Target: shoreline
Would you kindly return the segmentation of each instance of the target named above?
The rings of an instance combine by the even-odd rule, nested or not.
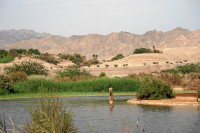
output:
[[[55,93],[46,93],[42,94],[44,96],[49,96],[50,94],[54,94],[55,97],[79,97],[94,96],[109,96],[109,92],[82,92],[84,93],[78,92],[67,92],[57,93],[53,92]],[[0,101],[9,100],[20,99],[35,98],[40,98],[40,96],[41,98],[41,93],[27,93],[23,94],[12,94],[5,96],[0,96]],[[125,95],[136,95],[136,92],[114,92],[114,96]]]
[[[193,93],[185,93],[183,94],[177,94],[176,93],[175,98],[169,99],[153,100],[141,100],[133,99],[129,99],[127,102],[131,104],[147,105],[151,105],[166,106],[191,106],[196,107],[200,106],[200,101],[197,101],[197,94]]]

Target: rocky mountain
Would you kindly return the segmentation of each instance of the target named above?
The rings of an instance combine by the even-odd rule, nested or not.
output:
[[[75,53],[79,53],[86,56],[87,58],[91,58],[93,54],[97,54],[99,58],[108,58],[120,53],[124,55],[128,55],[132,53],[135,48],[139,48],[143,47],[148,48],[152,48],[154,45],[157,49],[170,48],[181,47],[196,46],[200,47],[200,30],[192,31],[185,29],[177,28],[167,32],[157,31],[155,30],[146,32],[145,34],[141,35],[125,32],[121,32],[117,33],[115,32],[107,35],[91,34],[83,36],[72,36],[68,38],[64,37],[50,35],[43,38],[39,39],[24,40],[16,43],[2,46],[2,48],[6,49],[13,48],[24,48],[28,49],[31,48],[38,49],[43,52],[47,52],[56,54],[61,53],[67,53],[71,54]]]
[[[5,44],[9,44],[18,42],[24,40],[29,40],[35,38],[40,39],[50,34],[44,33],[38,33],[32,30],[16,30],[12,29],[14,30],[0,30],[0,45]]]

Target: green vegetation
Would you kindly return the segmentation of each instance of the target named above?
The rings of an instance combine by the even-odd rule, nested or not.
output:
[[[8,55],[8,51],[4,50],[0,50],[0,59]]]
[[[31,104],[29,106],[28,105],[30,114],[31,120],[27,123],[23,125],[16,125],[14,121],[13,120],[11,115],[9,115],[9,121],[5,120],[5,116],[3,114],[3,120],[0,114],[0,132],[2,133],[6,133],[11,131],[13,133],[20,133],[19,129],[23,130],[24,133],[72,133],[76,133],[78,128],[74,127],[74,115],[70,110],[66,111],[67,109],[63,102],[58,98],[56,98],[54,94],[49,94],[45,96],[42,94],[45,94],[41,92],[39,101],[39,103],[37,99],[33,99]]]
[[[44,132],[51,133],[76,133],[77,131],[78,130],[74,127],[73,120],[73,113],[70,111],[66,112],[66,107],[60,99],[53,96],[49,97],[41,97],[39,107],[36,100],[32,102],[32,103],[29,110],[30,112],[31,117],[31,121],[25,125],[25,133],[33,133],[37,132],[44,133]]]
[[[44,53],[46,54],[41,54],[37,57],[40,59],[52,64],[57,65],[58,62],[54,56],[48,53]]]
[[[149,49],[143,48],[139,48],[134,50],[133,54],[138,54],[147,53],[151,53],[153,52]]]
[[[59,54],[58,56],[63,59],[71,60],[74,64],[79,65],[79,66],[84,63],[85,57],[86,56],[82,56],[79,54],[72,54],[74,55],[66,54]]]
[[[11,93],[15,92],[14,91],[12,84],[11,84],[9,79],[8,76],[0,75],[0,95],[5,95]]]
[[[19,82],[14,85],[14,89],[16,92],[17,93],[35,93],[39,92],[40,88],[41,84],[42,85],[46,93],[52,89],[55,91],[53,92],[108,92],[108,88],[111,87],[113,88],[115,92],[134,92],[140,87],[141,81],[137,81],[132,79],[120,78],[111,78],[113,79],[107,78],[96,78],[98,79],[93,79],[77,81],[76,82],[72,81],[64,82],[58,82],[49,80],[41,79],[37,79],[27,80]]]
[[[93,54],[92,58],[93,56],[93,58],[89,60],[86,59],[85,56],[81,56],[80,54],[72,54],[74,55],[68,54],[58,54],[58,56],[62,59],[70,60],[71,61],[75,64],[79,66],[91,66],[93,64],[97,64],[99,63],[98,59],[97,61],[98,55]]]
[[[173,91],[170,87],[170,86],[161,82],[157,81],[154,79],[152,80],[147,80],[142,84],[140,89],[138,90],[136,95],[137,99],[145,99],[154,100],[165,99],[172,98],[174,97],[173,92]]]
[[[105,72],[101,72],[99,75],[100,79],[102,77],[107,77]]]
[[[15,57],[11,56],[6,56],[2,58],[0,58],[0,63],[8,63],[14,61]]]
[[[158,81],[162,82],[166,84],[170,84],[172,86],[180,86],[187,89],[192,90],[196,90],[200,88],[200,74],[198,73],[191,73],[185,74],[177,73],[173,73],[161,72],[163,73],[159,73],[155,75],[151,74],[140,73],[138,74],[131,74],[126,77],[128,78],[132,78],[138,80],[153,79],[153,78],[157,80]]]
[[[112,58],[111,61],[112,61],[124,58],[123,54],[118,54]]]
[[[16,49],[10,49],[8,52],[8,56],[13,56],[14,57],[18,56],[18,53]]]
[[[188,64],[181,66],[183,65],[176,67],[178,68],[168,70],[169,73],[181,73],[185,74],[193,72],[194,73],[200,73],[200,63],[191,63],[189,64],[188,62]]]
[[[10,74],[12,72],[16,72],[21,71],[19,72],[24,72],[28,75],[33,75],[31,74],[40,75],[46,75],[48,74],[48,70],[45,68],[43,64],[37,62],[29,61],[25,61],[20,64],[14,64],[14,65],[9,67],[5,67],[4,69],[7,74]]]
[[[38,49],[28,49],[27,53],[30,55],[35,54],[36,55],[40,55],[40,53]],[[25,52],[26,52],[26,51],[25,50]]]
[[[106,92],[54,92],[54,95],[57,97],[70,97],[85,96],[107,96],[109,95],[108,91]],[[19,98],[36,98],[41,97],[41,94],[37,92],[38,93],[12,93],[4,95],[0,95],[0,100],[18,99]],[[117,95],[134,95],[137,93],[135,92],[114,92],[115,97]],[[48,96],[48,93],[44,93],[43,96]]]
[[[37,50],[39,49],[29,49],[28,51],[25,49],[11,49],[8,51],[4,50],[0,50],[0,63],[8,63],[14,61],[15,57],[21,58],[23,54],[24,55],[31,55],[33,54],[38,55],[41,53]]]
[[[80,67],[74,66],[70,67],[68,67],[63,70],[57,72],[59,78],[60,77],[70,77],[71,78],[77,76],[91,76],[91,75],[87,70],[83,69],[81,71]]]
[[[145,48],[137,48],[139,49],[135,49],[133,53],[133,54],[137,54],[148,53],[162,53],[160,51],[155,49],[155,47],[153,50]]]
[[[19,71],[17,72],[11,72],[9,76],[9,79],[11,83],[14,83],[28,79],[27,78],[27,74],[25,72],[21,72]]]

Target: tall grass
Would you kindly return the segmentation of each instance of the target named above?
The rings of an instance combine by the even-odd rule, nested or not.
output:
[[[119,78],[99,78],[97,79],[83,80],[75,82],[71,81],[65,82],[57,82],[49,80],[41,79],[33,79],[25,81],[22,81],[15,84],[14,87],[15,92],[22,93],[26,93],[39,92],[41,86],[41,84],[46,92],[54,90],[54,92],[107,92],[109,87],[111,87],[113,88],[115,92],[135,92],[139,88],[142,81],[138,81],[133,79]]]
[[[30,109],[31,121],[25,125],[25,133],[76,133],[77,131],[78,130],[74,127],[73,120],[73,113],[70,111],[66,112],[66,107],[63,103],[59,98],[55,98],[52,94],[51,97],[44,97],[44,96],[40,98],[40,103],[38,107],[37,101],[33,100],[32,105],[31,103]]]

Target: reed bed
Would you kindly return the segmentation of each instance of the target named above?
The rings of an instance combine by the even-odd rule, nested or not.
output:
[[[114,92],[136,92],[140,86],[142,81],[134,80],[135,79],[119,78],[100,78],[96,79],[84,80],[74,82],[74,81],[61,82],[51,81],[53,80],[39,79],[33,79],[19,82],[14,85],[14,91],[17,93],[36,93],[40,91],[40,87],[42,86],[44,88],[45,92],[53,91],[56,92],[108,92],[108,88],[111,87],[113,88]]]

